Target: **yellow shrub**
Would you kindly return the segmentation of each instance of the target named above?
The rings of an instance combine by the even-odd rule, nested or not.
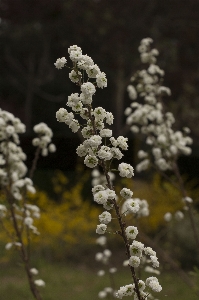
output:
[[[176,210],[182,210],[183,208],[182,196],[179,190],[174,187],[169,181],[162,180],[160,175],[156,174],[153,177],[151,181],[145,181],[122,179],[121,184],[116,187],[118,195],[121,188],[124,187],[130,188],[133,192],[133,197],[135,198],[146,199],[149,204],[150,215],[147,217],[143,217],[138,221],[144,228],[145,232],[154,232],[158,229],[165,224],[164,217],[163,219],[165,213],[168,212],[174,213]],[[189,182],[186,187],[190,196],[194,198],[195,195],[198,194],[198,188],[194,189],[192,184]]]
[[[38,252],[42,251],[46,254],[60,259],[72,254],[74,251],[78,252],[81,247],[88,247],[95,242],[96,236],[95,230],[98,223],[99,208],[92,204],[91,191],[89,197],[84,200],[82,196],[82,191],[85,184],[88,180],[89,173],[85,173],[82,175],[80,180],[71,187],[67,186],[72,184],[67,177],[61,172],[57,170],[56,175],[53,179],[53,185],[57,198],[58,199],[51,199],[45,191],[39,191],[35,194],[30,194],[28,201],[32,204],[37,204],[41,211],[41,218],[34,221],[34,224],[38,229],[41,234],[38,236],[32,236],[32,241],[35,245],[32,247]],[[0,232],[0,240],[5,243],[5,241],[10,242],[2,230]]]

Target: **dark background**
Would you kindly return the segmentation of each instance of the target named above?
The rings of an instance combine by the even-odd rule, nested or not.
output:
[[[96,92],[94,106],[101,106],[114,113],[115,119],[113,131],[115,136],[124,133],[125,118],[123,112],[129,102],[126,88],[133,72],[142,67],[137,49],[142,38],[149,37],[153,38],[155,46],[160,52],[158,63],[165,71],[165,80],[164,85],[169,87],[173,95],[165,101],[166,108],[173,112],[176,118],[176,128],[180,129],[185,126],[191,127],[191,135],[194,140],[194,144],[192,157],[180,161],[182,169],[186,172],[192,172],[194,176],[198,176],[199,118],[199,1],[195,0],[124,0],[62,0],[0,0],[0,107],[11,112],[25,123],[27,127],[26,137],[22,139],[22,144],[28,153],[28,164],[32,159],[32,149],[29,142],[32,135],[32,127],[39,122],[46,122],[53,130],[58,151],[39,165],[44,168],[52,168],[56,167],[61,169],[74,168],[76,160],[75,150],[79,142],[78,136],[73,134],[68,127],[56,121],[55,114],[60,107],[64,107],[68,96],[73,92],[78,92],[77,87],[68,80],[68,69],[57,70],[54,66],[56,59],[63,56],[68,57],[68,46],[75,44],[82,47],[83,53],[91,56],[96,64],[107,74],[108,82],[108,88]],[[133,149],[134,138],[132,133],[127,133],[128,136]]]

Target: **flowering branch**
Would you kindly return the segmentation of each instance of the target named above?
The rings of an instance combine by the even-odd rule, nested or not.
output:
[[[74,112],[68,112],[65,108],[61,108],[56,112],[56,117],[59,122],[63,122],[68,125],[74,133],[79,131],[82,125],[79,122],[80,117],[86,121],[86,125],[83,126],[81,133],[84,139],[83,143],[79,145],[76,151],[79,157],[85,157],[84,162],[87,167],[93,168],[99,165],[102,167],[106,182],[105,186],[101,185],[95,185],[92,190],[94,201],[103,206],[106,210],[98,217],[101,224],[97,225],[96,233],[103,234],[107,231],[107,224],[111,222],[113,216],[107,210],[114,209],[120,229],[118,232],[121,236],[125,245],[125,250],[134,284],[130,284],[120,288],[116,294],[119,299],[125,296],[134,295],[134,299],[143,300],[147,297],[148,293],[144,291],[146,285],[153,291],[160,292],[162,288],[159,283],[157,278],[153,277],[147,278],[146,283],[138,279],[136,273],[135,269],[139,266],[143,251],[150,256],[151,262],[156,267],[160,266],[155,252],[150,248],[144,246],[141,242],[135,241],[138,231],[136,227],[132,226],[126,226],[125,217],[118,204],[116,198],[116,194],[110,179],[109,173],[113,159],[120,160],[123,156],[121,150],[128,150],[127,138],[120,136],[116,139],[112,136],[112,130],[108,129],[106,124],[113,125],[113,114],[105,111],[102,107],[92,108],[92,98],[96,91],[96,88],[103,88],[107,86],[107,81],[105,73],[100,71],[98,67],[89,56],[83,55],[80,47],[74,45],[69,48],[68,52],[72,61],[73,68],[68,77],[80,88],[81,94],[74,93],[69,96],[67,104]],[[136,213],[140,210],[138,202],[131,199],[133,192],[123,187],[120,193],[123,199],[131,200],[126,204],[126,210],[131,213]],[[131,178],[134,174],[134,170],[132,166],[126,163],[120,163],[118,167],[119,175],[123,177]],[[66,57],[58,58],[55,64],[56,68],[61,69],[66,65]],[[108,146],[106,142],[109,138],[110,146]],[[129,243],[132,238],[134,240],[132,244]],[[88,79],[85,81],[85,72]],[[75,118],[74,114],[78,115],[78,119]],[[93,83],[89,80],[96,79]]]

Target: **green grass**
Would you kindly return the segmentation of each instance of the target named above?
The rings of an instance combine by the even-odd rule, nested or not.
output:
[[[106,276],[100,277],[96,276],[96,271],[84,266],[72,265],[68,265],[65,263],[45,263],[40,261],[38,267],[41,273],[34,278],[42,278],[46,283],[46,287],[41,287],[40,289],[44,300],[96,300],[98,299],[97,295],[100,290],[109,285]],[[9,264],[0,264],[0,300],[32,300],[34,299],[29,291],[25,276],[22,267]],[[190,288],[175,275],[171,273],[163,273],[159,279],[160,282],[163,287],[163,291],[155,295],[159,300],[197,300],[198,298]],[[130,283],[130,275],[128,269],[122,267],[122,271],[116,273],[116,287]],[[127,297],[127,299],[134,299],[131,297]]]

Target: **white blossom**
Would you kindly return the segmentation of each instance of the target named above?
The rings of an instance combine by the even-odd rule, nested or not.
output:
[[[98,203],[99,204],[105,204],[107,202],[108,198],[108,193],[107,195],[106,191],[102,191],[104,190],[100,191],[99,191],[94,194],[94,201]]]
[[[152,291],[156,292],[160,292],[162,289],[161,285],[159,283],[157,278],[155,277],[150,277],[146,279],[146,285],[152,289]]]
[[[172,214],[169,212],[167,212],[164,216],[164,220],[168,222],[170,222],[172,218]]]
[[[108,129],[102,129],[100,132],[100,136],[103,137],[111,137],[112,135],[112,130]]]
[[[83,83],[81,86],[81,90],[84,95],[89,96],[93,96],[91,95],[95,94],[96,90],[94,85],[90,82],[85,82],[87,83]]]
[[[129,265],[135,268],[137,268],[140,264],[140,258],[137,256],[131,256],[129,260]]]
[[[65,65],[67,61],[65,58],[66,57],[61,57],[63,58],[58,58],[54,64],[57,69],[62,69]]]
[[[99,234],[104,234],[106,232],[107,226],[108,225],[102,224],[98,225],[97,226],[96,233]]]
[[[108,87],[107,86],[107,81],[106,74],[103,72],[101,72],[97,74],[96,77],[97,86],[100,88]]]
[[[87,155],[84,160],[85,165],[90,168],[95,168],[93,167],[97,166],[98,162],[98,160],[96,156],[91,155]]]
[[[128,226],[125,230],[127,238],[130,239],[135,239],[138,233],[138,231],[137,227],[133,226]]]
[[[140,258],[142,256],[142,252],[144,249],[144,244],[143,244],[140,242],[134,240],[132,244],[130,246],[130,255],[133,256],[138,256]]]
[[[106,123],[110,125],[112,125],[113,124],[113,120],[114,118],[112,113],[110,112],[106,112],[105,119],[106,117]]]
[[[130,177],[134,176],[134,171],[133,167],[130,164],[122,163],[118,165],[119,175],[122,177],[132,178]]]
[[[38,275],[39,272],[38,271],[36,268],[31,268],[30,270],[31,274],[36,275]]]
[[[96,120],[98,121],[99,120],[103,120],[106,116],[107,118],[107,114],[105,110],[101,107],[98,107],[94,109],[94,115]]]
[[[130,189],[124,188],[120,191],[120,194],[123,198],[128,199],[132,197],[133,193]]]
[[[104,270],[99,270],[97,273],[97,275],[101,277],[102,276],[106,273],[105,272]]]
[[[106,211],[103,212],[103,213],[99,215],[99,219],[100,223],[105,224],[109,224],[107,223],[111,222],[112,217],[110,213]]]
[[[45,282],[41,279],[38,279],[34,281],[35,285],[43,287],[41,286],[45,286]]]

